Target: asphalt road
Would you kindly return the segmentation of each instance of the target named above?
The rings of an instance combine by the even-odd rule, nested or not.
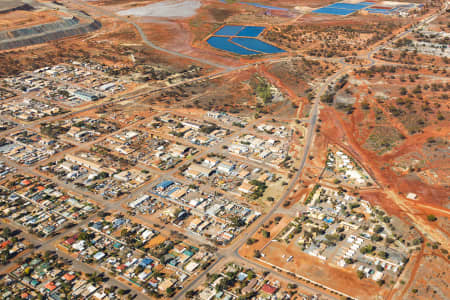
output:
[[[298,170],[292,178],[284,194],[264,217],[260,218],[232,244],[228,248],[220,249],[217,253],[217,260],[212,264],[199,276],[187,285],[173,299],[182,299],[187,291],[196,287],[205,279],[207,273],[218,268],[225,262],[231,261],[242,262],[260,269],[272,272],[275,270],[263,266],[241,256],[238,251],[253,234],[278,211],[283,202],[287,199],[302,175],[305,166],[314,140],[315,129],[319,113],[320,97],[325,93],[329,84],[353,69],[354,65],[346,63],[344,59],[334,61],[341,65],[341,69],[323,82],[317,91],[311,115],[308,121],[309,125],[303,155]],[[211,79],[225,75],[231,72],[243,70],[252,66],[267,62],[286,61],[294,58],[288,57],[269,59],[236,67],[225,66],[208,60],[192,57],[175,51],[162,48],[149,41],[140,26],[128,18],[118,16],[107,10],[76,0],[69,0],[79,5],[88,7],[103,15],[111,16],[132,25],[136,28],[145,44],[154,49],[172,55],[196,61],[221,69],[221,71],[197,78],[149,91],[144,89],[141,93],[134,93],[107,103],[100,104],[69,113],[62,117],[67,117],[73,114],[89,110],[107,104],[131,100],[142,96],[172,88],[181,85]],[[417,26],[410,28],[396,36],[389,42],[380,45],[368,51],[367,56],[362,57],[370,62],[365,67],[379,64],[372,57],[374,53],[389,44],[405,36],[418,26],[422,26],[432,21],[439,14],[435,14],[421,21]],[[148,190],[152,185],[146,185],[121,201],[105,201],[92,195],[81,192],[87,197],[93,198],[108,209],[121,209],[121,205],[133,197]],[[41,250],[55,250],[63,257],[70,258],[67,254],[56,249],[54,243],[62,237],[59,235],[44,242],[27,235],[32,242],[41,245]],[[99,271],[94,267],[75,260],[75,265],[83,271],[88,272]],[[42,176],[30,168],[19,165],[7,159],[9,164],[24,172]],[[82,227],[96,217],[94,216],[72,227],[68,232],[73,232]],[[111,283],[122,288],[131,288],[117,279],[111,279]],[[321,291],[296,281],[299,285],[313,293],[317,293]],[[39,120],[19,127],[19,129],[34,127],[43,120]],[[57,183],[70,190],[73,186],[58,181]],[[293,281],[290,277],[277,273],[286,280]],[[146,298],[142,293],[138,293],[138,298]],[[214,147],[206,151],[211,152],[218,150]],[[3,136],[13,130],[2,132]],[[205,154],[203,151],[194,157]],[[169,172],[165,176],[174,175]],[[440,13],[448,7],[447,2],[444,9]],[[55,181],[54,177],[48,179]]]
[[[344,68],[331,76],[321,85],[315,98],[311,116],[309,120],[308,132],[303,153],[303,156],[298,170],[292,178],[287,189],[283,195],[273,206],[265,216],[256,220],[254,224],[251,225],[250,229],[243,233],[238,237],[238,241],[234,243],[229,247],[218,252],[218,258],[215,263],[211,265],[209,269],[211,269],[220,263],[225,258],[235,258],[236,261],[243,260],[248,264],[264,268],[273,273],[273,269],[266,268],[244,257],[239,254],[239,249],[246,243],[247,239],[254,235],[276,212],[289,196],[297,183],[303,171],[306,164],[313,140],[315,131],[315,127],[318,119],[320,101],[320,97],[325,93],[329,84],[349,70],[348,68]],[[186,292],[196,286],[205,279],[207,273],[206,271],[203,275],[198,277],[188,285],[179,293],[174,298],[175,300],[183,298]],[[314,291],[315,293],[319,293],[321,291],[308,286],[307,288]]]
[[[141,27],[129,18],[120,16],[106,9],[97,6],[91,5],[84,1],[73,0],[69,0],[69,1],[78,5],[88,7],[100,15],[104,15],[113,17],[134,26],[138,32],[143,42],[148,46],[154,49],[162,52],[168,54],[188,59],[195,61],[218,68],[228,70],[233,70],[228,66],[223,65],[212,61],[200,58],[193,57],[185,54],[168,49],[166,49],[156,45],[148,39]]]
[[[337,72],[328,78],[321,86],[314,101],[314,104],[309,122],[308,132],[300,167],[289,183],[289,187],[280,199],[276,202],[272,208],[264,217],[257,220],[251,227],[252,228],[239,236],[239,240],[230,247],[220,251],[218,255],[218,260],[208,268],[208,272],[221,263],[224,258],[233,258],[237,261],[244,261],[248,264],[261,268],[262,266],[240,255],[239,250],[255,232],[274,215],[293,190],[299,179],[304,169],[312,145],[317,121],[319,113],[320,97],[325,94],[329,84],[335,80],[352,70],[356,66],[351,64],[346,63],[344,58],[337,61],[343,67]],[[199,283],[204,281],[207,273],[206,271],[204,274],[198,277],[183,289],[183,291],[178,294],[173,298],[177,300],[183,298],[186,292],[199,285]],[[362,57],[370,62],[362,67],[369,67],[378,64],[376,60],[372,58],[373,54],[383,48],[386,44],[381,44],[368,52],[366,57]],[[390,44],[412,32],[412,30],[418,27],[414,26],[394,37],[388,44]],[[447,2],[445,8],[438,13],[420,22],[418,26],[421,26],[432,21],[443,11],[447,8],[448,4]],[[301,284],[303,286],[320,293],[320,290],[313,289],[308,286]],[[269,271],[273,272],[273,269],[265,268]]]

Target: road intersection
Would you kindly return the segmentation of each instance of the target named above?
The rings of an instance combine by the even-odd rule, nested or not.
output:
[[[225,264],[232,261],[274,273],[274,268],[267,267],[240,255],[239,250],[259,229],[277,213],[282,205],[290,195],[299,181],[307,164],[314,140],[320,109],[320,99],[327,91],[329,86],[354,69],[362,66],[347,63],[344,59],[323,59],[340,65],[339,70],[324,80],[315,90],[315,96],[310,116],[307,121],[309,125],[305,141],[303,152],[298,169],[291,179],[285,192],[273,205],[269,211],[262,217],[258,219],[233,242],[229,246],[218,249],[216,253],[217,259],[198,276],[190,282],[173,299],[183,299],[187,291],[191,290],[199,286],[210,272],[218,269]],[[245,64],[235,67],[226,66],[203,59],[190,56],[175,51],[162,48],[149,41],[140,26],[130,19],[119,16],[107,10],[76,0],[70,0],[78,5],[88,7],[99,14],[110,16],[133,25],[139,33],[143,42],[153,49],[172,55],[189,59],[218,68],[220,70],[215,73],[173,84],[165,87],[129,94],[106,103],[102,103],[65,114],[63,117],[68,117],[75,114],[108,104],[129,101],[147,95],[156,93],[189,83],[194,83],[209,80],[227,75],[233,72],[238,72],[252,67],[261,64],[298,59],[298,56],[292,56],[264,59],[256,62]],[[129,195],[117,201],[107,201],[98,196],[80,189],[69,183],[64,182],[38,172],[32,168],[20,165],[2,156],[6,163],[20,171],[49,179],[66,189],[73,190],[87,198],[94,200],[106,210],[124,210],[124,206],[131,200],[149,191],[154,186],[154,182],[144,185]],[[368,50],[366,55],[357,57],[369,61],[363,67],[387,64],[373,58],[375,53],[391,44],[419,27],[431,22],[448,7],[447,1],[443,10],[425,18],[416,25],[411,27],[392,38]],[[40,245],[39,250],[48,250],[57,251],[62,257],[72,259],[68,254],[58,249],[54,244],[61,239],[62,233],[43,242],[28,233],[24,233],[26,238],[36,245]],[[191,161],[204,155],[219,150],[221,146],[228,144],[237,136],[243,133],[252,126],[266,119],[262,118],[248,124],[247,127],[230,135],[221,142],[208,149],[204,150],[189,158],[187,162]],[[312,293],[324,292],[323,290],[299,281],[285,274],[276,272],[277,276],[289,282],[295,282]],[[75,226],[63,234],[73,233],[82,228],[97,216],[93,216],[75,225]],[[90,273],[94,272],[95,268],[87,264],[75,260],[75,265],[83,271]],[[130,288],[130,286],[112,277],[110,284],[118,286],[123,289]],[[20,129],[32,128],[44,120],[38,120],[21,126]],[[169,178],[174,175],[177,169],[161,174],[162,178]],[[145,294],[131,287],[138,295],[138,299],[146,299]],[[1,136],[5,136],[18,128],[2,132]],[[6,266],[0,269],[0,272],[10,267]],[[9,226],[20,228],[13,224],[7,224]],[[320,58],[305,58],[319,60]],[[79,145],[83,148],[87,145]]]

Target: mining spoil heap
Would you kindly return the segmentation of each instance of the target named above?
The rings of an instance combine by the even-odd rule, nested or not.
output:
[[[64,17],[57,21],[26,27],[0,31],[0,50],[6,50],[43,43],[68,37],[87,33],[101,28],[101,23],[84,13],[76,11],[72,11],[62,6],[57,7],[71,16]],[[11,12],[21,10],[32,11],[45,9],[50,10],[55,8],[51,6],[43,6],[42,4],[35,2],[28,3],[0,0],[0,16],[5,15]]]

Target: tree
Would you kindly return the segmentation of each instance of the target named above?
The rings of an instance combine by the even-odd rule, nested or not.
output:
[[[289,283],[288,286],[289,289],[296,289],[297,288],[297,284],[291,283]]]
[[[93,284],[96,285],[102,282],[103,280],[103,275],[101,274],[97,274],[97,272],[92,273],[87,275],[89,279],[88,281]]]
[[[262,236],[265,238],[269,238],[270,236],[270,232],[266,231],[267,230],[262,230]]]
[[[168,287],[166,290],[166,294],[170,297],[174,295],[176,291],[173,287]]]
[[[345,258],[344,260],[346,264],[353,264],[354,262],[355,261],[351,258]]]
[[[107,172],[103,171],[99,173],[96,177],[96,179],[104,179],[110,176],[109,175]]]
[[[119,289],[117,293],[122,296],[123,295],[124,295],[126,291],[122,289]]]
[[[189,290],[188,292],[187,290],[185,297],[189,299],[193,299],[197,294],[198,293],[194,290]]]
[[[48,250],[47,249],[44,253],[44,260],[47,261],[51,258],[52,254],[53,254],[52,251]]]
[[[63,282],[61,285],[60,292],[61,290],[64,295],[63,294],[63,299],[71,299],[70,294],[72,290],[72,288],[67,282]]]
[[[370,104],[366,101],[365,101],[361,103],[361,106],[363,110],[369,110],[370,108]]]
[[[246,245],[251,245],[255,243],[256,241],[257,243],[257,240],[252,238],[248,238],[246,243],[248,244]]]
[[[383,239],[380,235],[376,234],[374,234],[371,236],[371,240],[374,241],[378,242],[379,241],[383,240]]]
[[[423,237],[418,237],[420,238],[415,238],[417,239],[413,240],[413,245],[418,245],[423,243],[424,241]]]
[[[0,263],[4,265],[6,265],[8,263],[10,255],[9,256],[9,251],[7,250],[2,250],[4,251],[0,252]]]
[[[359,279],[363,279],[365,276],[364,272],[359,270],[357,271],[357,275]]]
[[[271,93],[270,86],[270,85],[265,82],[260,82],[257,87],[256,90],[256,92],[259,98],[260,98],[263,100],[264,104],[270,103],[273,97]]]
[[[241,227],[245,226],[245,221],[241,218],[237,216],[234,216],[230,218],[230,220],[233,226],[236,227]]]
[[[371,252],[375,251],[376,247],[372,245],[367,245],[363,247],[360,250],[361,253],[364,254],[373,253]]]
[[[400,90],[400,94],[402,95],[406,95],[408,93],[405,87],[401,87]]]
[[[428,221],[433,222],[437,220],[437,217],[432,214],[431,214],[427,216]]]
[[[86,241],[90,240],[90,235],[86,232],[85,231],[81,232],[78,236],[78,240],[86,240]]]
[[[5,237],[3,238],[8,239],[11,234],[11,229],[9,227],[5,227],[2,232],[2,237]]]
[[[374,228],[374,232],[378,234],[382,232],[384,230],[383,226],[379,225],[376,225]]]
[[[253,271],[249,269],[246,273],[248,277],[246,277],[250,280],[256,277],[256,275]]]

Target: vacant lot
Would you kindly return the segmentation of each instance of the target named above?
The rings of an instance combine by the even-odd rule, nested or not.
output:
[[[365,147],[370,150],[377,151],[378,154],[382,154],[389,151],[398,145],[404,137],[397,129],[393,127],[381,126],[376,126],[372,131],[365,143]]]
[[[377,295],[383,295],[384,293],[377,285],[376,283],[368,279],[359,280],[356,274],[356,270],[345,270],[329,266],[327,263],[302,252],[299,246],[297,246],[294,239],[288,246],[285,242],[272,242],[263,252],[265,255],[263,260],[274,264],[280,267],[291,271],[292,272],[305,277],[352,296],[362,299],[371,299],[367,296],[371,294],[374,300]],[[286,261],[289,256],[293,256],[293,259],[289,262]]]
[[[432,299],[441,300],[448,299],[448,295],[450,295],[450,289],[448,283],[448,275],[450,271],[450,268],[447,260],[441,257],[433,255],[426,255],[422,260],[418,269],[417,270],[415,279],[414,279],[402,299]]]

